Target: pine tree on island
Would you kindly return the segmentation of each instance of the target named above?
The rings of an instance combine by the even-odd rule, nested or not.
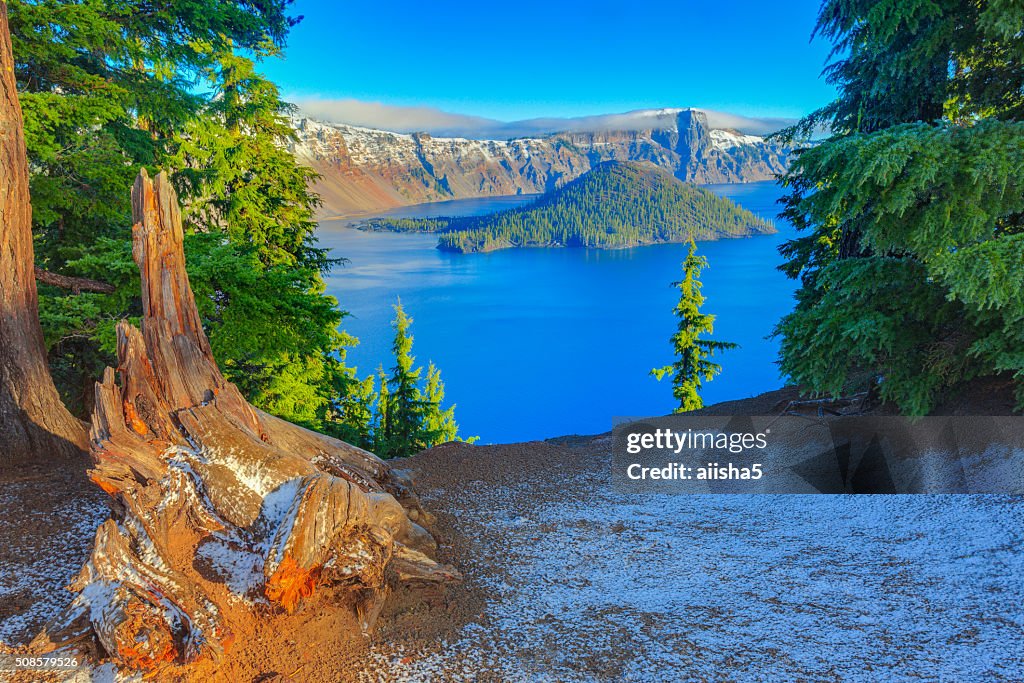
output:
[[[673,395],[680,403],[674,412],[680,413],[700,409],[704,404],[699,392],[704,383],[712,380],[722,369],[720,365],[709,360],[715,352],[736,348],[738,344],[702,338],[706,334],[712,334],[715,316],[700,311],[705,299],[701,291],[702,285],[699,279],[702,269],[708,266],[706,257],[696,255],[696,243],[691,239],[688,253],[682,264],[684,275],[683,279],[672,284],[680,290],[680,298],[673,312],[679,320],[677,331],[670,339],[678,359],[672,364],[650,370],[651,374],[659,380],[671,374],[673,383]]]

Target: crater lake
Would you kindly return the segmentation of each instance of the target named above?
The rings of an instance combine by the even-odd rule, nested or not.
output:
[[[350,226],[359,219],[321,221],[317,237],[333,257],[348,259],[326,277],[327,289],[350,314],[340,326],[361,342],[347,356],[360,376],[394,365],[391,353],[393,305],[399,297],[411,318],[417,367],[432,361],[439,367],[446,386],[446,401],[457,403],[456,416],[462,436],[480,436],[480,443],[503,443],[609,431],[614,417],[664,415],[675,407],[670,379],[656,381],[648,372],[674,360],[670,341],[678,320],[672,315],[679,293],[670,284],[679,279],[686,245],[666,244],[615,250],[572,248],[509,249],[483,254],[456,254],[436,250],[437,235],[360,231]],[[738,343],[741,347],[715,356],[725,369],[702,392],[706,404],[752,396],[783,385],[776,362],[778,343],[768,337],[778,319],[792,308],[796,283],[779,272],[778,246],[795,235],[793,227],[777,216],[782,189],[772,182],[705,186],[776,224],[777,234],[698,243],[698,252],[710,260],[703,274],[705,311],[716,316],[714,338]],[[395,209],[385,215],[403,217],[481,215],[524,204],[535,197],[513,196],[450,201]]]

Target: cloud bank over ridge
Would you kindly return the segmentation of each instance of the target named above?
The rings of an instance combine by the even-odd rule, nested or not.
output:
[[[486,118],[443,111],[437,108],[398,106],[352,99],[299,98],[295,102],[303,116],[330,123],[339,123],[405,133],[426,132],[436,136],[459,137],[474,139],[501,139],[536,136],[565,131],[640,130],[658,126],[675,116],[681,109],[654,109],[604,115],[564,118],[556,117],[538,118],[507,122]],[[727,128],[754,135],[766,135],[793,123],[793,119],[748,117],[705,109],[700,109],[705,113],[712,128]]]

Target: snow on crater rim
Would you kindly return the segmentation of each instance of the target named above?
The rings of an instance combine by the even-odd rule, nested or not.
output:
[[[719,129],[710,129],[710,135],[713,147],[720,150],[725,150],[745,145],[753,145],[760,144],[765,142],[763,138],[755,135],[747,135],[729,130]]]

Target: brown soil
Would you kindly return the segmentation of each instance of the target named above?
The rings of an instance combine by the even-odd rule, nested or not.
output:
[[[537,472],[524,476],[531,461],[549,467],[569,466],[578,451],[542,442],[478,448],[457,444],[438,447],[402,462],[415,476],[417,489],[424,492],[438,519],[434,530],[439,542],[439,560],[459,567],[468,577],[465,583],[448,588],[445,594],[436,590],[399,588],[391,596],[373,634],[361,636],[354,615],[335,607],[345,596],[326,592],[305,603],[294,616],[268,611],[259,622],[232,623],[235,641],[223,662],[193,667],[190,671],[163,671],[160,680],[249,682],[390,680],[385,672],[376,671],[371,653],[376,649],[420,651],[454,635],[464,625],[483,616],[487,590],[480,583],[484,565],[501,565],[481,552],[461,518],[465,510],[456,499],[449,506],[448,495],[459,488],[468,493],[480,489],[497,490],[533,479]],[[0,517],[0,561],[5,581],[17,576],[19,569],[40,564],[51,571],[24,581],[19,593],[7,593],[0,605],[0,621],[18,617],[23,626],[0,641],[0,652],[26,652],[26,644],[50,616],[58,612],[72,597],[63,589],[87,559],[96,526],[107,517],[107,496],[86,477],[84,462],[49,471],[34,467],[5,472],[0,482],[6,514]],[[531,485],[537,502],[558,496],[544,475]],[[41,681],[37,674],[22,674],[16,681]],[[476,514],[472,514],[473,526],[481,522]]]
[[[45,619],[70,600],[70,594],[57,588],[66,585],[82,566],[91,550],[95,528],[107,515],[107,496],[86,477],[86,460],[84,456],[78,461],[50,463],[45,467],[28,465],[0,471],[0,564],[0,624],[6,624],[0,641],[23,643],[38,631]]]
[[[510,656],[526,672],[542,672],[560,663],[554,659],[565,656],[566,639],[584,640],[579,624],[553,631],[548,647],[517,648],[492,620],[488,605],[495,600],[495,586],[524,586],[514,570],[531,560],[531,545],[561,532],[558,520],[528,520],[534,510],[585,497],[606,484],[611,443],[608,435],[563,437],[552,441],[478,447],[454,443],[434,448],[401,463],[413,476],[426,506],[437,515],[436,534],[440,542],[439,561],[455,565],[467,579],[443,593],[400,588],[392,594],[373,634],[360,636],[353,615],[336,607],[345,597],[323,592],[290,616],[269,611],[256,623],[233,624],[236,641],[222,662],[194,667],[188,672],[165,672],[161,680],[246,682],[325,681],[464,680],[442,663],[436,671],[423,663],[444,654],[446,644],[474,629],[479,660],[467,658],[463,675],[479,681],[508,680]],[[5,512],[0,521],[0,621],[21,625],[2,632],[0,651],[22,648],[48,617],[65,605],[70,596],[60,590],[85,561],[96,525],[106,517],[105,495],[85,477],[83,462],[51,469],[23,469],[0,474],[0,494]],[[622,632],[606,652],[587,655],[588,642],[571,643],[582,679],[615,680],[622,676],[621,662],[645,644]],[[800,396],[794,388],[786,388],[747,399],[709,406],[700,412],[710,415],[775,415]],[[978,411],[1006,414],[1013,402],[1007,386],[993,385],[972,388],[970,408],[958,407],[955,414]],[[589,639],[598,641],[622,615],[602,614],[584,628]],[[629,534],[630,522],[609,524],[594,522],[598,534]],[[664,615],[643,613],[636,617],[656,632]],[[407,665],[416,666],[417,676],[404,672]]]
[[[479,609],[478,594],[458,586],[448,596],[435,589],[414,590],[397,587],[390,597],[375,634],[362,636],[354,613],[336,607],[349,602],[343,594],[325,591],[303,604],[294,616],[268,609],[259,621],[232,621],[231,626],[235,640],[223,662],[196,665],[188,671],[163,670],[159,680],[242,682],[356,680],[373,642],[406,634],[426,642],[445,637]],[[27,644],[51,616],[59,612],[72,598],[65,588],[89,556],[96,527],[109,515],[107,495],[87,478],[85,462],[74,462],[50,469],[27,467],[7,470],[0,475],[0,495],[5,513],[0,519],[0,623],[6,626],[0,642],[0,653],[30,653]],[[22,673],[15,677],[0,671],[0,681],[46,681],[39,673]],[[452,555],[446,545],[441,555]],[[443,524],[440,539],[446,538]]]

